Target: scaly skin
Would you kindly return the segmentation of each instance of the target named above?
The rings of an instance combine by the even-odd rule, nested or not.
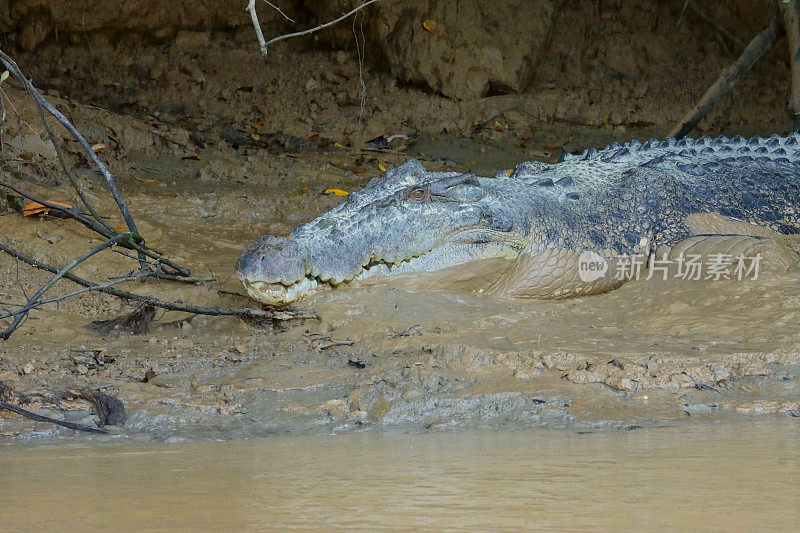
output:
[[[702,234],[774,235],[800,233],[800,134],[785,137],[681,140],[633,142],[565,156],[560,163],[523,162],[509,177],[502,171],[491,177],[426,171],[417,160],[410,160],[376,178],[330,212],[295,229],[288,238],[266,236],[247,247],[237,262],[236,272],[251,297],[268,304],[289,304],[316,290],[373,279],[401,279],[428,287],[465,288],[514,297],[559,298],[608,291],[623,282],[611,270],[597,280],[582,282],[578,275],[578,256],[590,250],[611,264],[620,256],[644,257]],[[705,214],[733,223],[737,230],[697,226],[692,216]]]

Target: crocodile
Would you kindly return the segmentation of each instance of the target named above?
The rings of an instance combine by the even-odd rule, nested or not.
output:
[[[489,178],[467,173],[428,171],[414,158],[370,180],[365,187],[319,218],[296,227],[287,238],[268,234],[245,248],[234,268],[250,297],[269,305],[290,304],[316,291],[355,284],[392,281],[416,287],[477,290],[505,297],[554,299],[595,294],[615,289],[634,276],[619,259],[653,258],[657,254],[695,253],[706,259],[712,255],[738,256],[775,248],[780,261],[787,266],[799,258],[780,237],[800,232],[800,133],[785,136],[681,139],[634,141],[564,155],[558,163],[522,162],[511,172],[499,171]]]

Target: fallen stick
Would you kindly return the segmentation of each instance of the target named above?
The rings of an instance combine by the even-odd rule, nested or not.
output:
[[[216,316],[239,316],[251,318],[265,318],[279,320],[306,319],[319,319],[318,314],[311,312],[285,311],[267,311],[247,308],[233,309],[196,306],[162,301],[154,298],[119,290],[112,287],[102,288],[96,290],[124,299],[149,303],[153,306],[168,310],[197,314]],[[0,250],[20,260],[33,267],[53,273],[58,273],[57,269],[46,263],[29,257],[1,243]],[[98,287],[95,284],[68,272],[63,277],[85,287]]]
[[[7,410],[37,421],[50,423],[62,426],[70,429],[87,432],[103,434],[108,434],[107,430],[70,422],[55,419],[41,415],[35,413],[0,400],[0,409]]]
[[[790,106],[793,117],[793,131],[800,131],[800,1],[796,0],[792,2],[781,2],[781,8],[783,15],[784,25],[789,46],[790,58],[791,82],[791,91]]]
[[[683,117],[678,125],[671,131],[669,135],[679,139],[687,135],[707,114],[721,98],[727,94],[733,86],[758,60],[772,45],[776,39],[776,29],[773,21],[751,40],[739,58],[722,72],[717,80],[706,92],[698,103]]]
[[[43,294],[49,289],[60,279],[79,264],[94,255],[119,243],[130,235],[126,233],[116,236],[95,247],[74,259],[64,267],[56,272],[54,276],[31,297],[25,307],[19,311],[15,313],[12,323],[4,331],[0,332],[0,339],[6,340],[18,327],[27,314],[29,310],[33,308]]]

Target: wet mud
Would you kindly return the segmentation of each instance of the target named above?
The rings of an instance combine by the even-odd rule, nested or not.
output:
[[[565,301],[508,300],[474,292],[453,292],[434,282],[427,290],[377,284],[320,292],[297,306],[320,318],[254,324],[235,319],[159,312],[137,336],[91,331],[85,325],[122,316],[133,308],[109,295],[85,294],[36,311],[0,349],[0,381],[19,392],[91,388],[119,398],[127,407],[128,423],[95,440],[133,439],[167,441],[241,438],[261,435],[352,432],[368,428],[401,427],[421,431],[454,427],[626,427],[684,421],[729,419],[748,423],[758,417],[800,417],[800,294],[795,267],[743,281],[634,281],[606,294]],[[429,169],[491,173],[530,159],[555,161],[561,154],[611,142],[662,136],[715,78],[717,70],[685,67],[707,60],[721,69],[732,56],[697,20],[686,18],[679,30],[711,40],[696,49],[689,39],[675,55],[667,22],[658,25],[658,37],[625,33],[626,16],[601,18],[609,32],[594,31],[592,45],[578,55],[567,49],[594,13],[572,3],[559,16],[552,44],[527,92],[455,101],[398,82],[342,50],[332,53],[312,47],[279,48],[265,60],[250,48],[250,28],[231,35],[187,33],[169,45],[109,48],[99,39],[88,54],[82,44],[51,53],[20,54],[19,65],[35,74],[48,96],[93,142],[106,146],[100,153],[115,175],[148,244],[214,281],[192,285],[150,280],[131,289],[166,300],[225,307],[252,305],[232,275],[234,262],[244,246],[264,234],[284,235],[342,201],[325,190],[355,191],[384,169],[416,156]],[[701,125],[701,133],[739,135],[784,133],[789,122],[782,103],[788,91],[788,69],[775,51]],[[4,91],[23,120],[8,121],[3,132],[5,161],[28,178],[5,176],[46,199],[74,201],[44,134],[28,131],[38,115],[20,90],[6,81]],[[61,266],[100,240],[73,221],[8,213],[0,217],[0,240],[27,254]],[[3,255],[0,259],[0,303],[18,306],[49,277]],[[0,416],[0,439],[58,441],[77,438],[71,431],[3,412]],[[56,128],[91,200],[105,213],[115,213],[100,176],[88,168],[79,147]],[[95,281],[130,271],[131,259],[111,252],[79,266],[75,273]],[[25,408],[82,423],[95,423],[91,404],[65,399],[59,407],[34,400]],[[659,58],[661,69],[650,68],[647,58]],[[269,68],[251,68],[255,60],[266,61]],[[72,290],[60,283],[53,295]]]
[[[146,333],[135,335],[100,335],[85,328],[92,321],[114,318],[133,309],[106,295],[84,295],[35,312],[18,333],[0,347],[0,379],[17,391],[77,388],[99,389],[124,401],[129,421],[106,437],[163,440],[228,439],[284,433],[339,433],[374,427],[402,427],[423,430],[456,427],[621,427],[700,419],[750,419],[758,414],[792,418],[800,414],[798,330],[800,293],[794,270],[763,272],[759,279],[737,281],[639,280],[603,295],[560,301],[507,300],[476,292],[451,292],[432,285],[427,291],[377,283],[318,292],[296,306],[320,318],[256,325],[231,318],[158,313]],[[369,177],[356,175],[343,181],[338,166],[352,161],[349,154],[326,154],[327,166],[312,156],[282,161],[287,173],[299,166],[322,168],[315,179],[304,182],[313,193],[301,194],[279,177],[255,187],[215,185],[213,193],[192,189],[192,179],[174,169],[212,162],[148,160],[152,182],[123,178],[133,212],[153,248],[167,248],[198,275],[216,274],[217,282],[195,285],[148,281],[133,288],[165,299],[234,307],[250,304],[232,274],[232,265],[243,246],[262,233],[283,233],[341,200],[319,194],[330,185],[352,190]],[[5,241],[56,264],[64,264],[93,238],[73,221],[25,218],[13,213],[2,218]],[[44,440],[73,438],[72,431],[3,414],[0,430],[5,437]],[[2,257],[3,300],[21,303],[23,286],[29,291],[47,278]],[[61,411],[42,403],[27,407],[44,414],[90,424],[95,420],[90,404],[66,403]],[[95,278],[121,272],[129,259],[113,256],[78,268],[77,274]],[[172,171],[176,184],[161,185],[162,176]],[[40,235],[59,235],[52,244]]]

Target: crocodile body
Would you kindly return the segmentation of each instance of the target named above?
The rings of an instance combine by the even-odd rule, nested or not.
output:
[[[603,292],[615,288],[627,278],[610,268],[603,276],[587,281],[577,274],[582,253],[590,252],[610,264],[622,257],[646,257],[669,250],[748,251],[779,235],[800,233],[800,133],[785,137],[670,139],[612,145],[564,157],[559,163],[524,162],[509,175],[501,171],[492,177],[426,171],[418,161],[410,160],[374,179],[340,205],[315,220],[297,227],[288,238],[265,236],[244,250],[235,268],[249,295],[271,305],[293,302],[314,291],[350,283],[396,279],[426,287],[465,288],[514,297],[559,298]]]

